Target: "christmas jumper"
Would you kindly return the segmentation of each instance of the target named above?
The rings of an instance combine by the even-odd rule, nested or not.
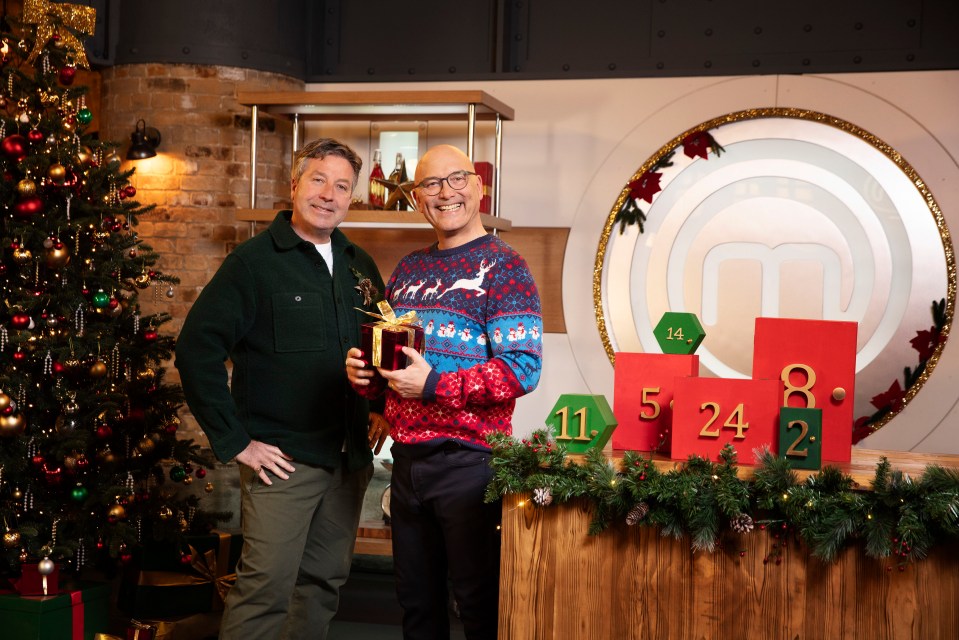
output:
[[[411,253],[398,264],[386,287],[387,298],[398,316],[414,310],[424,326],[425,358],[432,368],[421,399],[404,399],[385,387],[385,380],[377,376],[370,385],[357,390],[372,397],[386,391],[385,418],[390,422],[392,440],[401,446],[459,441],[472,448],[488,448],[484,438],[492,431],[512,432],[511,418],[516,398],[532,391],[539,382],[542,360],[542,315],[538,290],[524,259],[498,237],[486,235],[457,248],[441,250],[435,245]]]

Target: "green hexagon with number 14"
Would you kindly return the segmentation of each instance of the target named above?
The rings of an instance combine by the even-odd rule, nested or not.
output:
[[[704,330],[695,314],[682,312],[666,312],[654,330],[654,334],[663,352],[669,354],[689,355],[694,353],[705,337]]]
[[[592,448],[603,448],[609,440],[618,423],[604,395],[570,394],[562,394],[545,422],[552,432],[558,444],[564,444],[570,453],[581,454]]]

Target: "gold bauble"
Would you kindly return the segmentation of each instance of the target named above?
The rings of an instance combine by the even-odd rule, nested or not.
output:
[[[146,273],[142,273],[134,279],[134,283],[137,288],[144,289],[149,288],[151,280],[149,275]]]
[[[63,363],[64,367],[69,371],[75,371],[82,366],[80,360],[75,357],[76,356],[71,356],[64,360]]]
[[[212,493],[214,490],[214,484],[211,482],[207,482],[203,490],[207,493]]]
[[[26,421],[22,413],[14,413],[7,416],[0,416],[0,437],[8,438],[17,436],[23,433],[26,427]]]
[[[23,247],[19,247],[13,250],[12,255],[13,260],[18,264],[22,265],[31,263],[33,256],[31,251]]]
[[[158,517],[162,520],[166,520],[170,519],[173,515],[172,509],[168,506],[163,505],[159,510]]]
[[[12,398],[8,395],[0,391],[0,412],[5,411],[9,407],[10,407],[12,402]]]
[[[64,404],[63,409],[64,414],[69,415],[76,415],[80,410],[80,406],[74,400],[70,400]]]
[[[23,494],[22,490],[18,487],[14,487],[13,491],[11,493],[11,497],[15,500],[19,500],[23,498]]]
[[[186,475],[182,481],[183,485],[191,485],[193,482],[194,478],[190,475]]]
[[[64,415],[59,415],[55,421],[55,426],[56,432],[62,435],[74,433],[79,425],[79,423],[75,418]]]
[[[148,382],[154,380],[156,376],[156,371],[150,367],[146,367],[136,372],[136,376],[137,380],[141,382]]]
[[[97,458],[101,464],[112,464],[116,462],[117,458],[115,453],[108,447],[103,450],[97,453]]]
[[[56,184],[60,185],[66,180],[66,168],[61,164],[55,163],[50,165],[47,171],[47,175],[50,180]]]
[[[189,527],[188,521],[184,518],[181,518],[179,522],[179,526],[181,531],[184,532],[188,531]]]
[[[32,179],[24,178],[17,183],[16,188],[17,193],[22,197],[26,197],[35,195],[37,190],[37,185]]]
[[[78,150],[77,155],[77,159],[81,165],[88,165],[92,161],[93,157],[93,151],[87,146],[83,146]]]
[[[106,364],[101,361],[97,360],[89,369],[89,373],[91,377],[98,378],[104,377],[107,373],[107,368]]]
[[[9,549],[13,549],[19,546],[21,538],[19,531],[13,530],[7,530],[3,536],[3,543],[5,548]]]
[[[147,454],[153,451],[156,446],[154,442],[150,437],[144,436],[138,443],[136,447],[137,450],[142,453]]]
[[[120,156],[117,154],[115,150],[111,150],[106,158],[106,162],[108,166],[115,165],[113,168],[119,167],[121,160]]]
[[[61,268],[67,265],[70,260],[70,255],[67,247],[60,242],[59,248],[55,245],[46,251],[46,263],[48,267],[55,269]]]
[[[108,512],[108,516],[116,520],[124,520],[126,517],[126,513],[125,509],[122,505],[118,504],[113,504],[110,508]]]
[[[63,464],[64,468],[71,471],[77,469],[77,460],[76,456],[72,455],[66,455],[63,460]]]

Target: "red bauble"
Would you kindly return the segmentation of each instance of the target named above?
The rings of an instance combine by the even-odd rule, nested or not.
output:
[[[26,355],[24,352],[17,350],[19,351],[14,352],[12,357],[15,361],[20,362],[24,361],[26,359]]]
[[[12,316],[11,320],[11,324],[14,328],[19,330],[26,329],[29,327],[31,320],[29,315],[25,313],[17,313]]]
[[[65,368],[62,363],[58,361],[54,361],[52,366],[54,375],[60,375],[65,372]]]
[[[65,66],[59,70],[58,74],[58,78],[61,84],[65,85],[71,85],[75,78],[76,72],[76,68],[72,66]]]
[[[6,156],[18,162],[25,158],[27,154],[28,142],[26,138],[19,134],[13,134],[3,139],[2,143],[0,143],[0,148]]]
[[[31,129],[27,135],[28,140],[33,143],[37,143],[42,142],[45,138],[44,134],[40,130],[36,129]]]
[[[51,486],[55,486],[59,485],[62,479],[62,468],[58,466],[51,469],[48,465],[44,464],[44,471],[47,484]]]
[[[105,424],[100,424],[96,430],[96,434],[99,438],[104,439],[108,438],[113,434],[112,429],[109,425]]]
[[[108,308],[113,309],[114,309],[119,305],[119,301],[115,298],[111,298],[108,303]]]
[[[206,469],[202,468],[198,468],[195,474],[197,478],[202,479],[207,475]]]
[[[45,465],[45,461],[44,456],[37,454],[32,457],[31,461],[34,466],[40,468]]]
[[[16,217],[23,219],[27,219],[42,212],[44,208],[44,200],[37,195],[25,197],[15,203],[13,212]]]
[[[128,198],[133,198],[137,192],[136,188],[132,185],[128,185],[123,188],[124,195]]]
[[[157,340],[159,334],[154,330],[149,329],[144,332],[144,339],[151,342]]]

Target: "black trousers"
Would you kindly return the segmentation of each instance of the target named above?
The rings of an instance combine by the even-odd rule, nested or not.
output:
[[[404,640],[444,640],[450,638],[448,584],[452,585],[453,593],[466,636],[470,640],[493,640],[497,638],[501,502],[485,504],[482,499],[491,474],[489,453],[462,448],[453,441],[440,449],[422,457],[407,457],[394,451],[390,504],[394,562],[398,599],[404,611],[403,632]]]

